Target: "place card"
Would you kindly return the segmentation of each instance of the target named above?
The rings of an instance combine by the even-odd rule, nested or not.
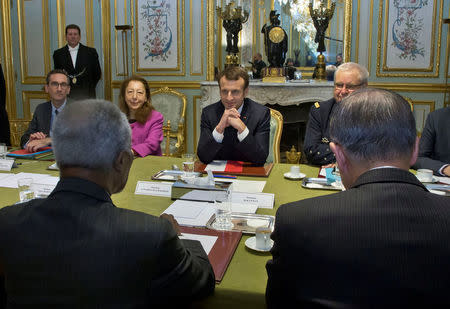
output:
[[[11,171],[12,166],[14,162],[14,160],[4,159],[0,159],[0,171]]]
[[[236,192],[232,192],[232,202],[234,203],[247,204],[256,205],[260,208],[264,208],[273,209],[274,203],[274,194],[272,193],[256,193]]]
[[[158,182],[138,181],[136,187],[135,194],[140,195],[146,195],[157,196],[170,197],[173,183]]]

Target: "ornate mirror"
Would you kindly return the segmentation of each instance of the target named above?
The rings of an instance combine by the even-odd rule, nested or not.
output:
[[[261,30],[264,25],[269,23],[269,12],[276,9],[280,16],[281,25],[288,35],[288,47],[287,58],[291,58],[295,61],[295,65],[302,71],[304,77],[311,78],[317,55],[317,45],[314,41],[316,31],[310,18],[308,7],[310,0],[234,0],[236,6],[239,5],[244,10],[249,12],[248,20],[242,24],[242,29],[239,35],[239,56],[241,65],[249,67],[255,53],[261,53],[265,62],[267,63],[263,37]],[[352,0],[334,0],[336,6],[333,17],[326,32],[325,39],[326,51],[325,55],[327,64],[335,64],[336,56],[340,54],[345,62],[350,60]],[[218,16],[216,10],[217,6],[223,8],[233,0],[208,0],[208,80],[214,79],[214,69],[223,70],[226,54],[226,32],[222,25],[222,21]],[[331,6],[331,0],[328,0],[328,6]],[[321,0],[313,0],[317,3]]]

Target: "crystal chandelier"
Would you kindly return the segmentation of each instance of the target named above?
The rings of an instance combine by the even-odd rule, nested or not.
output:
[[[309,11],[309,6],[310,0],[276,0],[282,5],[289,4],[290,12],[292,18],[292,22],[298,32],[302,34],[302,39],[314,52],[317,48],[318,43],[313,42],[316,34],[316,30],[313,24]],[[315,8],[320,5],[320,1],[315,1],[314,6]]]

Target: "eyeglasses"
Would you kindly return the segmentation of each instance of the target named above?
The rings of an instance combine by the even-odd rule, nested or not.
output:
[[[59,86],[63,89],[67,88],[69,85],[69,84],[65,82],[59,83],[55,81],[53,81],[49,83],[50,86],[54,88],[58,88]]]
[[[339,90],[343,89],[345,85],[345,88],[349,91],[354,91],[356,90],[364,84],[362,83],[356,85],[340,83],[335,83],[334,87]]]

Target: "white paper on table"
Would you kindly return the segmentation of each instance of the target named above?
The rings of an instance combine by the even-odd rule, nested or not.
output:
[[[204,235],[194,234],[184,233],[178,238],[183,239],[196,240],[200,241],[201,244],[207,255],[209,254],[216,241],[219,238],[216,236]]]
[[[258,205],[248,204],[249,203],[244,204],[240,203],[236,203],[232,202],[232,207],[231,205],[232,213],[256,213],[257,208],[258,210]]]
[[[180,225],[189,226],[201,227],[205,227],[207,223],[212,216],[215,212],[215,208],[214,203],[202,202],[189,201],[183,200],[177,200],[169,206],[163,213],[172,214]]]
[[[437,176],[433,176],[435,177],[439,180],[437,181],[442,183],[449,184],[450,186],[450,177],[445,177]]]
[[[0,159],[0,171],[11,171],[12,166],[14,162],[14,160],[6,159]]]
[[[233,192],[232,195],[232,201],[233,203],[237,203],[255,205],[260,208],[266,208],[273,209],[274,201],[274,194],[272,193],[259,193],[237,192]]]
[[[231,179],[217,178],[216,181],[226,182],[230,182],[233,183],[231,190],[234,192],[242,192],[257,193],[261,193],[263,190],[266,183],[266,181],[255,181],[247,180]]]
[[[44,183],[46,178],[52,177],[52,176],[45,174],[40,174],[28,173],[20,172],[22,173],[15,174],[11,176],[4,178],[0,179],[0,187],[13,188],[18,188],[18,183],[16,182],[20,179],[27,178],[31,178],[33,179],[33,183]]]
[[[1,180],[14,175],[13,173],[0,173],[0,182]]]
[[[136,186],[135,193],[135,194],[140,195],[162,196],[166,197],[170,197],[171,195],[172,183],[158,182],[138,181]]]
[[[214,160],[206,166],[205,171],[211,170],[212,171],[221,171],[221,172],[225,171],[226,166],[227,162],[227,160]]]

